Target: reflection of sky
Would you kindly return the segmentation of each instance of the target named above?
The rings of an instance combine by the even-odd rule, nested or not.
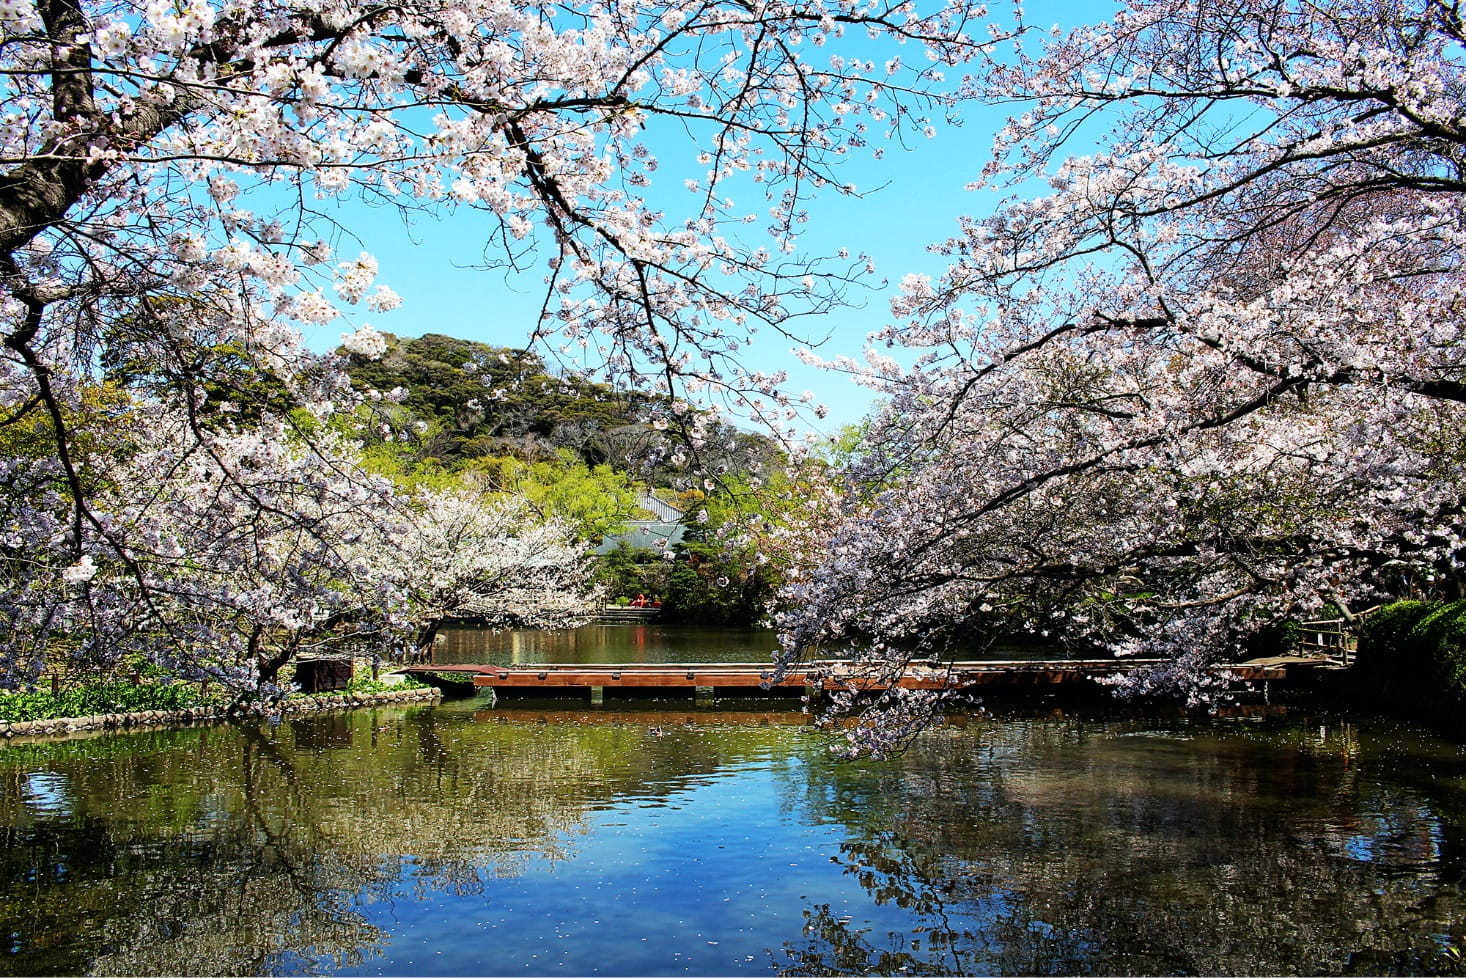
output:
[[[288,722],[247,749],[253,780],[245,784],[231,761],[241,730],[182,733],[157,764],[141,737],[117,735],[134,749],[80,757],[71,741],[45,762],[28,753],[8,769],[16,873],[0,891],[0,917],[14,922],[10,971],[78,974],[100,935],[133,935],[129,947],[97,962],[93,971],[178,973],[149,963],[242,960],[256,952],[282,955],[248,966],[254,973],[519,974],[767,974],[797,959],[819,974],[846,960],[868,965],[898,952],[963,973],[1342,973],[1357,950],[1354,972],[1400,973],[1418,949],[1460,937],[1459,799],[1443,806],[1436,785],[1461,783],[1461,749],[1362,727],[1364,748],[1349,765],[1295,749],[1296,732],[1202,721],[1179,723],[1172,739],[1155,718],[998,720],[933,733],[896,762],[833,765],[804,727],[765,727],[761,714],[697,724],[650,705],[591,718],[592,708],[483,711],[480,703],[452,702],[429,710],[384,710]],[[100,891],[116,909],[78,923]],[[463,778],[486,781],[483,790],[463,791]]]
[[[800,936],[804,911],[811,903],[830,903],[834,913],[856,915],[851,927],[871,926],[878,934],[910,926],[906,914],[875,907],[856,881],[831,859],[845,833],[838,824],[805,825],[782,804],[788,783],[778,764],[766,762],[725,769],[659,796],[630,796],[590,816],[586,838],[576,839],[577,856],[567,860],[536,859],[522,875],[484,881],[481,892],[463,896],[418,890],[412,869],[387,900],[363,909],[395,937],[367,967],[374,973],[497,974],[722,974],[770,971],[769,949]]]
[[[1382,810],[1360,821],[1356,828],[1363,830],[1344,834],[1340,842],[1343,853],[1357,861],[1396,866],[1436,862],[1441,858],[1442,829],[1439,818],[1428,807],[1417,805]],[[1386,799],[1375,799],[1376,804],[1384,804]]]
[[[74,809],[68,780],[65,775],[44,771],[37,771],[25,774],[22,791],[23,802],[28,812],[41,817],[66,817],[71,815]]]

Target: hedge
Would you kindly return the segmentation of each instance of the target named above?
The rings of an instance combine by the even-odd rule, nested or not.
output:
[[[1361,673],[1386,679],[1397,679],[1436,694],[1443,694],[1459,702],[1466,702],[1466,600],[1446,603],[1415,601],[1403,601],[1381,608],[1368,618],[1361,629],[1356,665]]]
[[[1411,629],[1409,641],[1431,656],[1431,675],[1427,676],[1459,699],[1466,699],[1466,600],[1446,604],[1422,619]]]

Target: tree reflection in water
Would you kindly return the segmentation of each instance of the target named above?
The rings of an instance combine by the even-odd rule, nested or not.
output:
[[[51,755],[47,762],[66,771],[77,796],[75,820],[29,824],[22,817],[5,819],[3,918],[12,944],[7,965],[17,973],[177,974],[266,974],[288,969],[288,959],[305,951],[343,967],[360,963],[382,937],[343,895],[378,882],[375,862],[320,845],[318,828],[308,821],[279,819],[266,813],[261,793],[292,799],[289,808],[301,810],[293,772],[281,769],[254,735],[237,738],[238,795],[200,783],[187,799],[152,790],[174,765],[173,750],[188,756],[187,735],[171,732],[130,738],[138,752],[129,761],[100,738]],[[225,739],[206,731],[189,731],[203,741]]]
[[[1441,947],[1466,935],[1466,761],[1461,748],[1374,723],[1355,728],[1332,719],[1261,716],[1210,721],[1067,713],[976,721],[931,732],[893,761],[846,763],[828,758],[798,713],[572,706],[482,710],[469,705],[363,711],[262,725],[165,731],[0,746],[0,971],[17,973],[260,974],[344,971],[649,973],[940,974],[1424,973],[1444,966]]]
[[[21,974],[276,974],[361,968],[394,937],[372,922],[386,903],[481,894],[489,880],[521,874],[529,862],[550,866],[572,857],[586,835],[586,817],[620,797],[665,794],[683,779],[739,763],[749,751],[766,752],[780,722],[804,723],[797,713],[771,721],[743,714],[735,719],[755,725],[751,737],[652,737],[649,727],[679,723],[676,713],[642,713],[601,723],[577,710],[556,717],[399,707],[290,720],[275,726],[199,728],[42,742],[0,748],[0,868],[0,932],[7,940],[0,971]],[[702,710],[684,717],[715,732],[723,714]]]
[[[897,906],[916,920],[898,932],[884,932],[825,903],[810,902],[803,938],[784,945],[784,974],[1421,974],[1450,967],[1440,950],[1466,933],[1462,897],[1466,876],[1466,795],[1461,750],[1443,747],[1433,765],[1429,745],[1402,743],[1401,734],[1362,735],[1347,723],[1307,721],[1221,732],[1209,726],[1158,729],[1146,721],[1097,724],[1059,717],[1042,722],[1002,722],[927,737],[884,770],[810,780],[838,787],[810,800],[814,810],[845,816],[853,829],[838,858],[877,906]],[[1396,757],[1413,757],[1416,767],[1399,767]]]
[[[275,727],[200,728],[32,745],[7,752],[4,774],[13,778],[34,767],[14,761],[27,755],[63,774],[71,794],[71,818],[36,820],[25,816],[22,791],[0,794],[4,851],[0,858],[0,924],[10,943],[4,969],[17,974],[276,974],[358,967],[379,951],[385,936],[363,910],[370,904],[394,898],[409,871],[418,896],[429,890],[460,894],[481,890],[483,876],[513,872],[528,852],[563,858],[565,834],[573,830],[582,811],[532,777],[499,777],[503,756],[444,744],[426,711],[397,709],[301,719]]]

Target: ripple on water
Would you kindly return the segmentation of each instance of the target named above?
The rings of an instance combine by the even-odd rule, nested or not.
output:
[[[41,770],[23,775],[22,800],[27,811],[34,816],[45,818],[63,818],[71,816],[74,810],[69,781],[65,775],[49,771]]]

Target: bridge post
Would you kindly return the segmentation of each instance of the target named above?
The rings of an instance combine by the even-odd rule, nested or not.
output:
[[[593,686],[589,688],[590,698],[591,705],[602,705],[604,702],[604,697],[605,687],[601,686]]]
[[[715,697],[715,688],[711,686],[698,685],[694,687],[694,702],[695,706],[704,707],[712,705]]]

